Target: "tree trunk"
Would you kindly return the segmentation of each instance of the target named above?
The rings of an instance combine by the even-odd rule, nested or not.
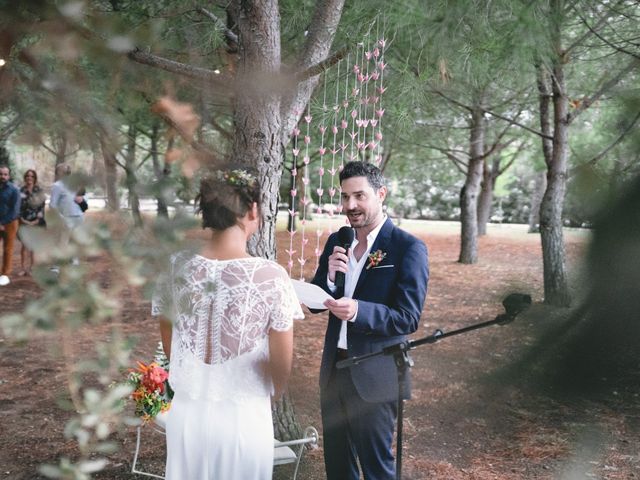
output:
[[[544,302],[553,306],[569,307],[571,301],[566,272],[566,256],[563,236],[562,213],[566,188],[568,147],[568,98],[566,94],[562,52],[560,41],[560,13],[563,1],[557,0],[553,2],[554,13],[559,16],[555,20],[552,35],[557,56],[554,60],[552,76],[553,108],[553,149],[547,173],[547,187],[540,206],[540,228],[543,257],[544,281]]]
[[[297,439],[301,438],[301,429],[299,424],[296,419],[294,406],[289,392],[288,391],[284,394],[282,399],[274,404],[273,410],[274,436],[281,441],[285,441],[285,439]]]
[[[308,68],[327,58],[331,49],[334,37],[339,24],[345,0],[317,0],[315,11],[308,28],[307,38],[302,53],[296,63],[296,67],[300,69]],[[286,94],[283,99],[281,109],[283,122],[282,139],[283,144],[287,145],[292,131],[305,110],[313,91],[319,82],[320,76],[316,75],[295,85],[291,92]]]
[[[535,190],[532,195],[528,222],[529,226],[528,233],[538,233],[540,230],[539,226],[540,222],[540,207],[542,199],[547,187],[547,174],[545,170],[541,172],[537,173],[535,180]]]
[[[105,181],[105,189],[107,201],[106,204],[108,210],[114,212],[119,210],[119,201],[117,191],[117,171],[116,150],[111,144],[112,140],[103,136],[100,136],[100,143],[104,161]]]
[[[477,262],[478,254],[477,250],[478,222],[477,214],[480,185],[482,179],[485,127],[485,121],[482,108],[476,108],[472,113],[470,133],[470,156],[465,183],[461,190],[460,199],[461,244],[458,262],[465,264],[472,264]]]
[[[283,148],[281,142],[281,131],[280,96],[276,89],[266,81],[269,76],[278,74],[280,69],[280,21],[277,0],[266,0],[261,2],[236,2],[232,7],[232,14],[236,21],[240,43],[237,75],[240,84],[246,85],[245,90],[236,95],[234,101],[234,136],[232,150],[232,158],[234,162],[251,166],[257,169],[261,185],[261,208],[262,224],[260,229],[251,239],[249,249],[253,255],[275,260],[275,223],[282,170]]]
[[[237,69],[237,84],[247,85],[234,99],[232,158],[234,162],[251,166],[257,169],[262,190],[261,227],[248,244],[251,254],[275,260],[276,252],[275,229],[279,191],[284,159],[284,146],[288,143],[292,129],[307,103],[318,80],[318,75],[293,87],[295,91],[283,101],[280,85],[276,87],[269,79],[281,71],[280,34],[280,21],[277,0],[265,0],[258,2],[235,1],[228,7],[228,15],[235,27],[239,39]],[[304,68],[324,59],[330,50],[342,9],[344,0],[319,0],[317,4],[303,53],[297,67]],[[286,440],[299,435],[299,429],[289,397],[285,395],[274,407],[274,432],[277,438]],[[287,126],[283,127],[283,115]]]
[[[52,142],[54,146],[55,150],[55,168],[59,165],[64,163],[67,156],[67,151],[68,141],[67,137],[65,133],[61,133],[59,136],[55,135],[52,136]]]
[[[128,191],[128,202],[131,209],[132,215],[136,226],[141,226],[143,223],[140,211],[140,204],[137,189],[138,182],[136,172],[136,145],[137,129],[134,124],[130,124],[128,130],[128,136],[125,163],[126,184]]]
[[[157,204],[157,215],[160,217],[168,218],[168,210],[167,201],[165,198],[165,186],[168,180],[170,170],[165,160],[163,167],[160,165],[160,161],[158,149],[159,131],[159,126],[157,122],[154,122],[150,139],[151,143],[151,155],[153,168],[156,180],[155,193]]]
[[[487,224],[490,220],[492,203],[493,199],[493,194],[497,177],[500,170],[500,158],[495,158],[492,163],[492,167],[488,169],[486,159],[483,166],[481,191],[478,203],[478,236],[484,236],[487,232]]]
[[[92,159],[91,170],[90,175],[93,180],[93,185],[100,184],[104,184],[104,166],[100,149],[100,147],[94,136],[90,140],[90,146],[92,154]]]

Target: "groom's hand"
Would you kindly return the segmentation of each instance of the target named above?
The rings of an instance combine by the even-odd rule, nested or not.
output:
[[[338,318],[347,321],[354,321],[357,314],[357,301],[351,298],[345,297],[338,299],[327,299],[323,304]]]
[[[348,259],[347,252],[344,248],[339,246],[335,246],[333,252],[329,257],[328,262],[328,276],[330,281],[335,283],[335,276],[336,272],[340,272],[347,273],[347,265]]]

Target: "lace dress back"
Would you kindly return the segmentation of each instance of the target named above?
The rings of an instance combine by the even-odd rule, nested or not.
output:
[[[291,328],[293,319],[304,317],[290,281],[284,269],[274,262],[260,258],[245,258],[223,261],[210,259],[197,255],[183,253],[172,256],[169,271],[158,282],[152,301],[152,314],[165,316],[173,322],[170,374],[169,381],[175,392],[185,394],[194,399],[212,400],[231,399],[235,401],[269,395],[273,390],[268,368],[268,330],[285,331]]]

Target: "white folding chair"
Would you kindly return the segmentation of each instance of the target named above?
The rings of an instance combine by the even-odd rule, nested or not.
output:
[[[317,430],[313,426],[308,426],[304,431],[303,438],[299,439],[282,442],[275,439],[274,462],[274,466],[289,464],[295,462],[295,467],[292,480],[295,480],[297,476],[299,466],[305,449],[305,445],[309,445],[313,448],[317,448],[319,437]],[[297,447],[297,451],[295,451],[290,447]]]
[[[137,463],[141,440],[141,429],[146,427],[142,425],[137,426],[136,439],[136,443],[134,455],[131,472],[137,474],[160,479],[164,479],[164,476],[151,473],[140,470],[137,469]],[[166,419],[166,413],[161,413],[154,418],[153,424],[148,426],[151,431],[165,435]]]
[[[290,464],[295,462],[295,466],[292,480],[296,479],[301,460],[304,453],[305,445],[309,445],[313,448],[317,448],[319,437],[317,430],[314,427],[310,426],[304,430],[303,437],[304,438],[281,442],[274,438],[274,466]],[[160,414],[154,419],[154,423],[146,427],[141,425],[137,427],[135,449],[131,471],[132,473],[154,478],[164,479],[164,476],[144,471],[137,468],[138,459],[141,441],[141,436],[142,428],[147,428],[156,433],[165,434],[165,414]]]

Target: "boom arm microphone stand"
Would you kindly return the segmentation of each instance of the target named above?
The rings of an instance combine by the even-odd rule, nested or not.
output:
[[[408,368],[415,364],[409,354],[410,350],[424,344],[433,344],[442,339],[493,325],[504,325],[513,321],[517,315],[531,306],[531,297],[526,294],[513,293],[507,296],[502,302],[506,313],[497,315],[495,319],[472,325],[446,333],[439,329],[431,335],[420,339],[404,341],[384,348],[380,351],[350,358],[340,361],[336,364],[336,368],[346,368],[381,355],[393,355],[397,370],[398,379],[397,416],[397,433],[396,480],[402,480],[402,449],[403,427],[403,408],[404,402],[402,397]]]

